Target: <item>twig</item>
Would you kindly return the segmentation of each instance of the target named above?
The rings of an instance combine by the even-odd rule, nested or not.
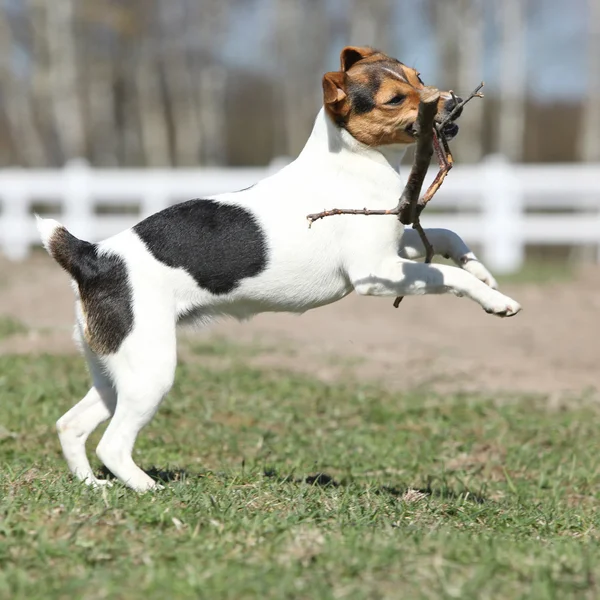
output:
[[[459,103],[456,103],[452,111],[436,126],[438,133],[446,125],[453,120],[459,111],[471,100],[476,97],[481,98],[485,97],[479,91],[485,86],[483,80],[473,91],[466,99]],[[452,95],[455,101],[455,103],[457,99],[452,91]]]
[[[433,136],[433,146],[438,159],[439,169],[433,181],[422,198],[418,201],[417,208],[417,218],[427,204],[435,194],[443,182],[448,173],[453,166],[454,162],[452,155],[447,145],[446,137],[437,133]]]
[[[458,99],[453,90],[450,90],[449,92],[451,95],[454,101],[454,105],[455,107],[459,104]]]
[[[439,166],[439,170],[434,180],[422,198],[418,201],[417,210],[417,218],[427,204],[438,190],[454,163],[453,157],[444,134],[443,129],[466,104],[475,97],[482,98],[484,95],[478,92],[485,85],[482,81],[469,96],[464,100],[459,103],[454,91],[450,91],[455,104],[452,110],[443,121],[435,125],[436,133],[433,140],[434,149],[438,158]]]
[[[328,216],[345,214],[369,216],[370,215],[384,215],[397,214],[396,209],[382,210],[373,210],[365,208],[363,209],[341,209],[333,208],[335,209],[321,211],[323,212],[306,215],[309,222],[309,228],[311,227],[313,222]]]

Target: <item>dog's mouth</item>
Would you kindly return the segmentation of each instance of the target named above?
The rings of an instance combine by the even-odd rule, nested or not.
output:
[[[451,140],[458,134],[459,130],[459,126],[454,122],[448,122],[443,128],[443,133],[447,140]],[[416,138],[415,123],[408,125],[405,129],[406,133],[407,133],[414,138]]]

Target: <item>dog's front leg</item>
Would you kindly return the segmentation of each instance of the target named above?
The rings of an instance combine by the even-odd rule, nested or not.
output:
[[[478,279],[493,289],[497,289],[498,285],[494,277],[469,248],[459,235],[449,230],[436,228],[423,230],[434,249],[435,254],[451,259],[456,265],[472,274]],[[406,259],[414,260],[425,257],[426,253],[425,248],[417,232],[413,229],[406,228],[402,236],[401,245],[399,249],[399,256]]]
[[[359,266],[352,270],[350,277],[356,292],[361,295],[386,296],[400,296],[449,293],[459,296],[466,296],[479,303],[486,312],[502,317],[512,316],[521,310],[520,304],[488,286],[467,271],[446,265],[418,263],[395,256],[384,259],[377,265],[369,269]]]

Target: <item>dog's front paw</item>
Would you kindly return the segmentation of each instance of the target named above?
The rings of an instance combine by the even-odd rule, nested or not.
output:
[[[498,292],[494,292],[482,306],[486,312],[502,318],[514,316],[522,309],[519,303],[512,299]]]
[[[466,255],[460,258],[461,267],[494,290],[498,289],[498,285],[497,282],[493,276],[488,270],[475,256]]]

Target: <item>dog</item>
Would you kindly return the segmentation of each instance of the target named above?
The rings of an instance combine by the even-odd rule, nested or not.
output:
[[[134,463],[131,452],[140,430],[151,420],[172,385],[176,366],[176,327],[181,322],[206,322],[223,315],[245,320],[258,313],[283,311],[298,313],[338,301],[352,292],[368,296],[402,296],[449,293],[474,299],[486,312],[503,318],[518,314],[521,305],[498,291],[495,279],[456,233],[443,229],[425,230],[437,253],[450,258],[457,266],[413,262],[426,254],[418,234],[391,217],[334,216],[307,227],[307,215],[332,206],[381,209],[395,206],[403,188],[397,167],[403,152],[415,141],[414,127],[419,107],[419,91],[424,85],[417,71],[375,49],[349,46],[341,50],[341,70],[323,75],[323,104],[304,149],[292,163],[248,189],[180,203],[152,215],[127,230],[96,244],[77,239],[55,220],[38,218],[38,226],[45,249],[71,277],[76,297],[76,337],[89,366],[93,384],[86,396],[56,422],[59,438],[70,471],[83,482],[97,487],[106,483],[95,476],[86,455],[86,439],[101,422],[111,420],[97,448],[97,457],[122,483],[142,493],[159,485]],[[441,121],[455,106],[451,93],[443,92],[439,100],[436,118]],[[448,138],[455,136],[459,127],[452,121],[445,131]]]

